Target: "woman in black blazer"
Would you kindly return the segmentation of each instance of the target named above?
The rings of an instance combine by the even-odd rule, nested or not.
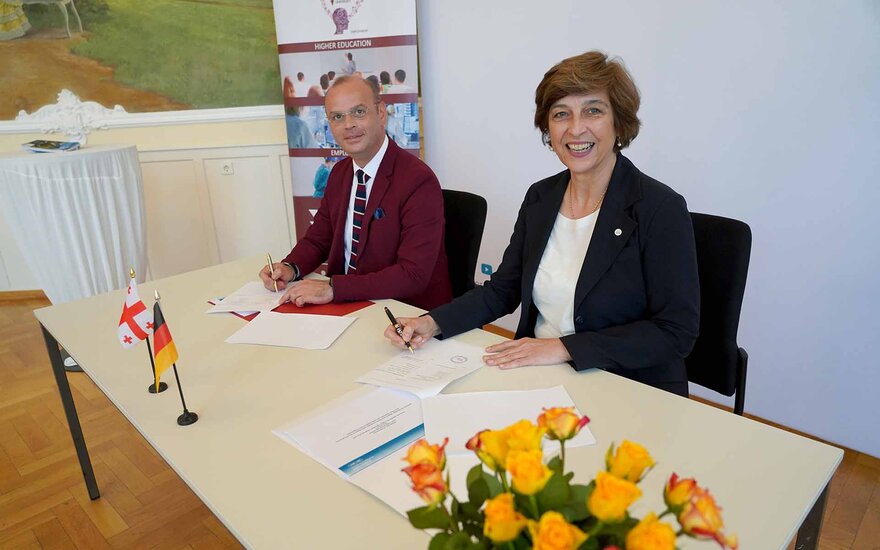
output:
[[[568,169],[531,185],[521,206],[511,239],[498,269],[487,283],[419,318],[400,318],[404,336],[415,348],[437,334],[449,337],[483,325],[523,307],[515,339],[487,348],[486,364],[506,368],[569,362],[575,369],[600,368],[684,396],[688,395],[685,360],[697,336],[699,324],[699,285],[692,223],[684,198],[663,184],[643,174],[620,152],[637,136],[640,123],[637,114],[640,100],[637,88],[621,62],[594,50],[562,61],[549,70],[537,88],[535,124],[542,132],[544,142]],[[390,326],[384,335],[400,348],[405,344]]]

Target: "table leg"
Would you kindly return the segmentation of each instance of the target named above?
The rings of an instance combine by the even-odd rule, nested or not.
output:
[[[57,340],[40,324],[52,368],[60,395],[70,431],[83,474],[85,483],[91,500],[99,499],[100,495],[89,455],[82,432],[75,405],[71,392]]]
[[[826,485],[816,502],[808,514],[798,531],[796,539],[795,550],[815,550],[818,546],[818,542],[824,513],[828,490],[828,486]]]

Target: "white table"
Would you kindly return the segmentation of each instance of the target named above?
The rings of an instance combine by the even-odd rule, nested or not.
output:
[[[224,294],[253,278],[262,264],[258,257],[176,276],[142,286],[141,296],[150,296],[154,287],[160,291],[166,320],[181,355],[178,365],[189,409],[200,415],[198,423],[184,428],[175,424],[182,407],[168,372],[170,390],[158,395],[147,394],[148,374],[144,347],[125,352],[115,340],[114,326],[124,300],[120,291],[37,311],[91,494],[99,496],[57,350],[56,338],[111,400],[245,546],[256,548],[426,548],[427,538],[379,500],[349,484],[272,434],[272,429],[355,387],[354,378],[397,353],[381,336],[387,321],[381,306],[388,303],[397,315],[408,316],[419,310],[388,300],[353,313],[358,319],[328,351],[314,351],[226,344],[222,341],[244,322],[233,316],[205,316],[206,299]],[[671,472],[694,478],[710,489],[723,509],[728,530],[740,535],[742,549],[784,549],[801,526],[802,548],[815,548],[827,485],[842,457],[841,450],[601,371],[574,372],[566,365],[504,371],[486,367],[451,385],[445,393],[499,389],[524,389],[564,384],[580,410],[589,415],[598,446],[571,450],[567,461],[584,481],[601,469],[607,445],[627,438],[645,444],[659,464],[643,483],[644,496],[632,507],[635,515],[662,510],[662,487]],[[482,346],[501,338],[479,330],[459,337]],[[718,548],[712,543],[680,539],[682,549]]]
[[[95,146],[72,152],[0,154],[0,209],[30,269],[53,304],[79,299],[126,286],[129,278],[129,269],[134,268],[140,282],[145,277],[147,267],[145,217],[141,174],[137,151],[134,146]]]

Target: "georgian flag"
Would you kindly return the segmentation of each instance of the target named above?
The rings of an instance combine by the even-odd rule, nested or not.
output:
[[[135,345],[140,341],[146,339],[153,329],[153,315],[145,306],[139,297],[136,281],[132,277],[128,287],[124,306],[118,327],[118,337],[121,345],[127,349]]]

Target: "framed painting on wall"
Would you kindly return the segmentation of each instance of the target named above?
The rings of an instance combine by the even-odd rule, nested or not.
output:
[[[0,0],[0,123],[14,120],[21,111],[31,113],[44,105],[55,103],[60,91],[67,88],[83,101],[92,101],[108,107],[119,105],[128,113],[169,112],[168,122],[180,120],[179,111],[238,108],[282,104],[282,97],[272,0],[26,0]]]

